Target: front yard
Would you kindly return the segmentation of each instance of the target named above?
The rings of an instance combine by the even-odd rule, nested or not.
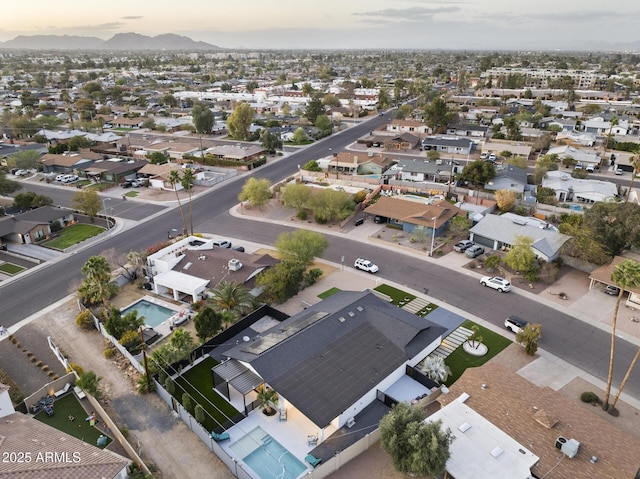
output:
[[[63,251],[68,248],[82,242],[103,232],[105,229],[99,226],[87,224],[75,224],[61,230],[57,237],[43,243],[42,245],[50,248]]]

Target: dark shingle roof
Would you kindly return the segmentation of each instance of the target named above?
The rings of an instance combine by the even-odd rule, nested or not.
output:
[[[361,292],[344,291],[337,293],[261,334],[259,339],[240,345],[224,353],[229,357],[249,362],[265,381],[319,427],[326,426],[390,374],[427,347],[444,333],[445,329],[382,300],[369,291]],[[263,345],[265,350],[253,349],[256,345]]]

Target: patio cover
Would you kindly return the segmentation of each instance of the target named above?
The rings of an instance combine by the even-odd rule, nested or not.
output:
[[[212,369],[212,371],[232,386],[244,396],[265,382],[263,379],[236,360],[230,359],[219,364]]]
[[[185,293],[192,295],[197,294],[205,290],[210,280],[197,277],[176,271],[171,270],[162,273],[154,277],[155,284],[161,286]]]

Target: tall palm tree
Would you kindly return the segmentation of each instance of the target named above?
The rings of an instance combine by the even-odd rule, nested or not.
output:
[[[101,256],[90,256],[80,271],[87,277],[84,282],[88,290],[93,292],[93,297],[103,302],[106,307],[114,291],[111,285],[111,267],[106,259]]]
[[[640,348],[638,348],[634,357],[630,364],[620,385],[618,390],[611,403],[608,410],[611,414],[615,410],[615,406],[626,383],[629,377],[631,372],[640,356]]]
[[[183,208],[180,199],[176,185],[182,183],[182,179],[178,170],[171,170],[168,176],[168,181],[172,186],[176,195],[183,224],[183,233],[186,233],[187,230],[187,226]]]
[[[193,228],[192,205],[192,191],[194,184],[195,180],[195,176],[194,172],[190,169],[186,169],[182,176],[181,183],[184,189],[188,191],[189,197],[189,208],[190,230],[190,234],[193,235]]]
[[[254,305],[254,298],[246,287],[231,281],[222,281],[212,290],[212,299],[215,305],[220,309],[229,311],[237,315],[241,315],[245,312],[252,309]]]
[[[615,351],[615,337],[619,307],[624,293],[626,289],[639,287],[640,283],[640,264],[632,260],[625,260],[617,265],[612,273],[611,278],[615,285],[620,288],[613,314],[611,334],[611,340],[609,366],[606,389],[602,405],[602,410],[608,410],[612,383]]]
[[[636,176],[640,171],[640,155],[636,155],[631,162],[631,163],[633,167],[632,175],[630,184],[626,195],[625,202],[629,201],[631,191],[633,187],[634,181]]]

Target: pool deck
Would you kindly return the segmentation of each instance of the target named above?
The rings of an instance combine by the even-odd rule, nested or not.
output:
[[[163,337],[168,336],[171,332],[171,320],[177,316],[181,310],[185,309],[187,306],[179,306],[155,297],[149,295],[145,295],[120,310],[124,310],[142,301],[144,301],[169,309],[175,313],[156,326],[146,326],[150,327]]]

